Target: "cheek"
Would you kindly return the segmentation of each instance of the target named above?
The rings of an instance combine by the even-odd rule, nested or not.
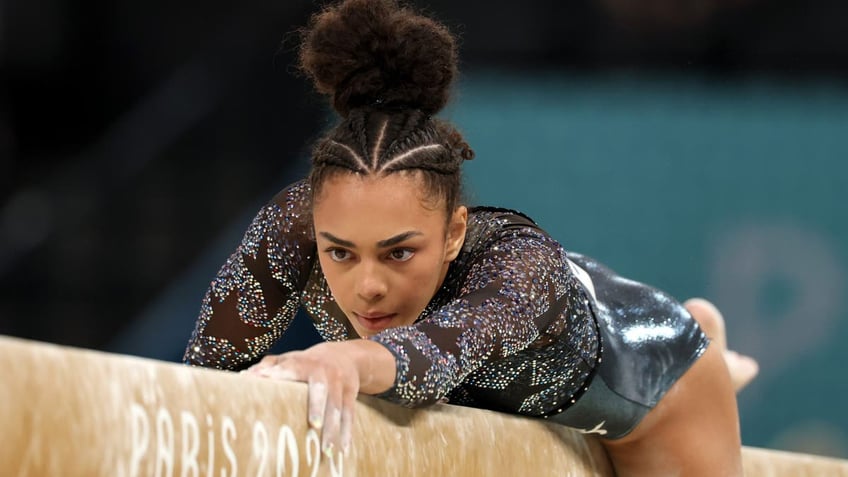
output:
[[[330,259],[322,255],[319,260],[323,274],[332,295],[336,298],[344,298],[339,296],[338,294],[351,287],[344,285],[345,275],[339,269],[338,265]]]
[[[410,291],[411,294],[420,295],[432,294],[437,283],[440,278],[443,264],[439,257],[433,257],[428,260],[419,262],[415,267],[410,267],[404,275],[404,288]]]

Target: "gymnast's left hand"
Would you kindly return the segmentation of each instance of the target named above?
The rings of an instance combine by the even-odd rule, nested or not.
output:
[[[308,424],[321,434],[322,453],[331,458],[340,450],[347,455],[350,446],[356,399],[360,391],[373,393],[385,390],[393,383],[395,372],[394,356],[380,345],[362,339],[336,343],[330,342],[317,344],[305,350],[267,356],[247,370],[248,374],[281,380],[306,382],[308,386]],[[380,364],[381,369],[373,369]]]

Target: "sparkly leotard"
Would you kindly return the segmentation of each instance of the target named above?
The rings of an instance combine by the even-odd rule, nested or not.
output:
[[[413,325],[389,329],[368,338],[389,349],[397,359],[396,383],[379,397],[409,407],[442,402],[544,418],[614,438],[627,434],[703,351],[707,342],[692,318],[678,304],[657,290],[622,279],[589,258],[569,254],[528,217],[509,209],[470,208],[465,243],[457,259],[451,264],[443,284]],[[200,315],[185,354],[185,363],[227,369],[241,369],[256,361],[282,336],[300,306],[304,307],[324,341],[338,341],[359,338],[331,294],[318,262],[310,218],[309,185],[301,181],[281,191],[255,218],[238,249],[222,267],[203,300]]]

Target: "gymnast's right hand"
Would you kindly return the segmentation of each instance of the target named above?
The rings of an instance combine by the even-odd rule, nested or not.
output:
[[[320,343],[305,350],[267,356],[246,371],[250,374],[280,380],[304,382],[308,384],[308,424],[321,433],[322,452],[331,459],[338,450],[348,454],[351,442],[356,398],[359,392],[374,394],[387,390],[394,383],[395,371],[395,357],[383,346],[370,341],[355,340],[335,343]]]

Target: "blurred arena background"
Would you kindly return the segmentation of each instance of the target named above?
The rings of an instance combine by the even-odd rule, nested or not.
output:
[[[848,3],[838,0],[546,0],[463,2],[415,1],[461,35],[462,77],[446,117],[457,122],[478,154],[468,168],[471,202],[512,207],[530,214],[568,248],[593,255],[626,275],[653,284],[681,298],[696,295],[712,298],[727,315],[730,345],[761,360],[762,376],[740,395],[744,444],[848,457],[847,289],[848,283]],[[318,4],[300,0],[269,2],[0,0],[0,334],[176,361],[180,359],[208,282],[237,244],[253,213],[279,189],[305,174],[310,142],[333,121],[325,104],[294,71],[294,32]],[[278,349],[305,347],[317,338],[301,316]]]

